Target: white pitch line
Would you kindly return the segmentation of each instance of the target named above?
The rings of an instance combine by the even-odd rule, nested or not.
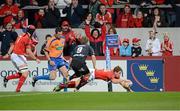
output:
[[[28,93],[30,94],[23,93],[19,93],[11,95],[0,95],[0,98],[11,97],[25,96],[36,95],[49,94],[58,94],[56,93],[52,93],[54,92],[50,93]]]
[[[89,109],[85,110],[81,110],[83,109],[77,110],[70,110],[66,109],[68,110],[40,110],[43,111],[140,111],[138,110],[117,110],[119,109],[111,110],[87,110]],[[171,110],[142,110],[141,108],[141,111],[173,111]],[[23,111],[41,111],[39,110],[20,110]],[[20,111],[18,110],[0,110],[3,111]],[[180,110],[172,110],[175,111],[180,111]]]

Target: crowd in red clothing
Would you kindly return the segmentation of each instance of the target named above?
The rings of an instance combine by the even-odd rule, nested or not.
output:
[[[173,5],[172,1],[166,2],[169,0],[136,0],[140,2],[132,2],[135,4],[141,6],[140,8],[136,7],[137,8],[132,8],[130,3],[128,1],[124,0],[93,0],[81,2],[84,0],[74,0],[65,7],[62,12],[67,15],[63,18],[59,10],[56,6],[57,3],[53,0],[42,0],[28,0],[22,3],[30,3],[26,5],[38,5],[44,7],[36,11],[32,11],[34,14],[30,13],[26,10],[21,9],[25,4],[16,3],[14,0],[5,0],[3,3],[1,0],[0,13],[0,22],[3,27],[6,27],[8,23],[8,25],[12,25],[12,29],[25,29],[30,24],[34,24],[38,28],[54,28],[60,26],[63,30],[63,34],[66,38],[66,43],[64,53],[65,56],[70,54],[70,53],[80,42],[82,38],[82,35],[72,30],[72,28],[76,28],[80,27],[85,29],[85,33],[89,40],[91,45],[95,51],[96,55],[103,56],[105,53],[106,46],[105,41],[104,43],[106,34],[117,34],[114,28],[130,28],[153,27],[168,27],[176,25],[176,17],[175,11],[173,12],[170,8],[171,15],[167,10],[167,12],[157,7],[151,8],[143,8],[149,5],[156,5],[172,3]],[[170,40],[165,37],[165,41],[161,45],[161,52],[165,55],[172,55],[173,44],[168,41]],[[110,48],[110,56],[119,56],[120,52],[119,48]],[[113,8],[113,4],[120,4],[124,1],[123,8]],[[81,3],[86,4],[88,1],[88,6],[87,11],[83,9]],[[129,42],[121,40],[119,43],[120,46]],[[101,30],[97,29],[101,27]],[[87,15],[84,17],[82,16]]]
[[[67,16],[63,17],[60,12],[56,7],[56,3],[57,4],[56,0],[26,0],[26,2],[19,0],[22,2],[16,2],[13,0],[4,0],[0,2],[0,21],[1,25],[5,25],[10,22],[14,25],[16,29],[23,28],[24,28],[29,24],[33,24],[38,28],[53,28],[57,27],[58,22],[62,21],[65,18],[69,20],[70,23],[73,28],[76,27],[76,28],[85,20],[83,16],[88,10],[88,12],[92,13],[93,16],[92,16],[95,22],[95,27],[99,27],[98,21],[102,21],[106,23],[112,23],[115,27],[122,28],[130,28],[151,27],[155,25],[159,27],[167,27],[176,26],[176,11],[173,11],[171,7],[168,12],[166,9],[165,9],[153,8],[143,8],[146,6],[150,5],[154,5],[169,4],[178,3],[178,1],[174,0],[118,0],[74,0],[63,9],[63,14],[67,14],[65,15]],[[45,7],[43,8],[42,8],[37,11],[36,10],[32,11],[25,10],[21,10],[22,7],[28,5],[36,5]],[[113,8],[114,3],[115,4],[119,4],[124,3],[124,8]],[[139,9],[138,6],[135,8],[130,5],[131,3],[136,4],[141,6]],[[86,10],[82,8],[82,4],[84,4],[88,5],[87,11]],[[155,15],[156,11],[156,9],[158,10],[158,15]],[[153,21],[154,22],[149,22],[149,21]],[[68,8],[69,6],[70,4],[70,8]],[[73,10],[70,9],[75,9]],[[71,19],[68,18],[73,18]],[[47,21],[52,21],[50,22]]]

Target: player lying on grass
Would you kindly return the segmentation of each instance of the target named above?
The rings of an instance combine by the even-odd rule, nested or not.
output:
[[[130,87],[132,86],[132,82],[129,80],[125,80],[120,77],[120,76],[122,73],[123,72],[121,67],[117,66],[112,70],[96,69],[92,70],[91,72],[90,70],[90,76],[86,75],[82,76],[81,78],[76,81],[70,81],[66,84],[64,84],[60,83],[59,85],[55,87],[53,91],[55,91],[56,92],[61,90],[67,87],[68,88],[75,88],[75,91],[79,90],[82,87],[88,83],[95,79],[100,79],[105,81],[110,82],[110,81],[115,84],[119,84],[128,91],[131,92],[133,92]]]

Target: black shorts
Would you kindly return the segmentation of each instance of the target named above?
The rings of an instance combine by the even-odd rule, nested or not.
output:
[[[80,76],[85,75],[89,73],[90,73],[90,72],[86,64],[86,62],[83,62],[79,60],[72,60],[71,65],[72,69],[74,70],[75,74],[77,77],[82,77]]]

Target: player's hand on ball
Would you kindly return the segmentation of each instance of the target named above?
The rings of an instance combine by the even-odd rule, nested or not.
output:
[[[125,87],[129,87],[129,86],[131,83],[131,81],[127,80],[122,80],[121,83],[122,86]]]

